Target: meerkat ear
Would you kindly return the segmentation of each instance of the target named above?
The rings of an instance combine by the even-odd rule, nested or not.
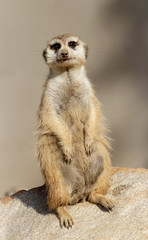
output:
[[[85,43],[84,47],[85,55],[86,60],[88,56],[88,47]]]

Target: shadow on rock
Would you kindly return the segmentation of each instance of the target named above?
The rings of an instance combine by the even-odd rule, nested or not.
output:
[[[29,191],[23,191],[17,192],[17,193],[13,195],[13,198],[19,199],[26,207],[31,207],[37,212],[41,214],[45,215],[50,213],[48,208],[47,201],[47,194],[46,190],[45,185],[42,185],[42,186],[28,190]]]

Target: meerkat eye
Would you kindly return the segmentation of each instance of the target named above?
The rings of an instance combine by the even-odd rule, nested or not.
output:
[[[68,44],[69,47],[74,48],[79,44],[75,41],[70,41]]]
[[[61,44],[60,43],[56,43],[52,45],[49,47],[53,50],[57,50],[61,48]]]

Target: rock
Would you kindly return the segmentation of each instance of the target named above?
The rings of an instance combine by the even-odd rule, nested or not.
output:
[[[49,212],[46,201],[46,193],[45,186],[38,187],[27,191],[23,190],[11,196],[1,199],[0,200],[0,240],[39,240],[60,239],[73,240],[77,239],[84,240],[99,240],[97,239],[106,240],[144,240],[148,239],[148,170],[144,169],[112,168],[111,186],[108,195],[108,196],[115,200],[116,205],[112,212],[109,212],[99,206],[94,205],[87,202],[68,207],[69,212],[73,217],[75,223],[72,229],[60,228],[59,221],[55,215]]]

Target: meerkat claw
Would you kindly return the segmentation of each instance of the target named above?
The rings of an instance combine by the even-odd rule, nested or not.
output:
[[[73,220],[70,215],[69,216],[65,216],[61,217],[60,222],[61,229],[62,227],[66,227],[67,229],[72,228],[72,224],[73,226],[74,224]]]
[[[70,148],[66,147],[65,146],[63,150],[64,156],[64,161],[68,164],[70,164],[72,160],[73,156],[73,154]]]
[[[92,153],[93,149],[93,141],[91,141],[87,139],[86,141],[85,139],[85,150],[87,155],[90,155]]]

